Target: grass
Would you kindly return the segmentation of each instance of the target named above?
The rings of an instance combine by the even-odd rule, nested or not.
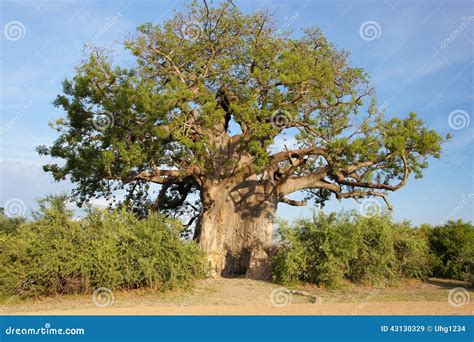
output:
[[[272,283],[247,279],[235,278],[233,279],[211,279],[200,281],[194,288],[185,290],[161,291],[146,289],[123,291],[114,293],[115,298],[113,306],[119,308],[156,307],[170,307],[212,305],[269,305],[269,296],[273,289],[281,287]],[[400,280],[397,285],[384,287],[372,287],[355,285],[348,283],[337,289],[329,289],[312,285],[299,285],[292,288],[321,298],[324,303],[358,303],[389,302],[415,302],[419,301],[446,302],[449,290],[454,287],[467,286],[463,282],[439,279],[430,279],[429,281],[423,282],[415,280]],[[91,294],[76,294],[23,300],[17,297],[1,299],[0,313],[36,311],[95,308]],[[307,296],[294,294],[292,303],[308,303],[311,299]],[[471,289],[471,296],[474,295]]]

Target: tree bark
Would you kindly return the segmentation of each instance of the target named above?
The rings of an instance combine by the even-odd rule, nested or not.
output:
[[[250,180],[238,185],[207,185],[201,193],[204,211],[197,225],[197,238],[203,249],[207,254],[211,271],[214,276],[221,276],[225,277],[243,275],[250,278],[259,279],[267,279],[271,274],[272,229],[278,201],[272,190],[268,194],[263,187],[254,185],[255,181]]]

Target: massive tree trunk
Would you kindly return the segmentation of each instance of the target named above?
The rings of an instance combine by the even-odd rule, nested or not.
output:
[[[207,253],[209,262],[213,275],[228,276],[246,275],[247,277],[261,279],[268,278],[271,272],[270,254],[272,243],[272,227],[278,201],[273,191],[267,193],[262,186],[254,186],[255,181],[251,180],[235,186],[230,183],[209,185],[203,189],[201,195],[204,211],[198,223],[197,230],[197,239],[202,247]]]

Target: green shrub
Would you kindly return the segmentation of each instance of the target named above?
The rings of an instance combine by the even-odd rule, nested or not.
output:
[[[431,273],[433,261],[432,255],[430,254],[428,238],[425,232],[420,229],[411,227],[408,222],[405,222],[394,226],[394,247],[395,257],[397,264],[398,276],[405,278],[414,278],[422,280],[426,279]]]
[[[327,215],[323,213],[315,215],[310,219],[300,219],[291,224],[284,222],[280,222],[277,234],[279,240],[279,247],[274,259],[274,280],[280,283],[292,283],[300,281],[322,285],[334,286],[342,283],[344,279],[356,282],[373,285],[389,283],[400,277],[424,279],[428,276],[431,270],[431,262],[426,234],[421,230],[412,228],[408,223],[394,224],[389,217],[376,217],[366,218],[353,212]]]
[[[280,225],[279,233],[281,240],[281,246],[275,256],[274,269],[274,280],[281,283],[289,283],[297,281],[302,281],[333,286],[338,285],[348,270],[350,260],[355,254],[355,232],[350,225],[349,217],[334,214],[326,215],[322,212],[318,215],[314,214],[312,219],[299,219],[291,226],[286,223]]]
[[[392,280],[396,274],[396,268],[397,268],[394,250],[392,227],[389,218],[379,217],[366,218],[361,216],[354,216],[353,228],[357,233],[357,250],[356,255],[350,262],[349,271],[346,276],[352,281],[364,283],[372,285],[383,283]]]
[[[279,227],[276,234],[281,240],[279,248],[273,259],[273,279],[277,282],[283,284],[289,284],[301,280],[306,266],[307,250],[300,236],[300,232],[297,227],[290,226],[287,221],[279,221]]]
[[[17,230],[17,229],[20,225],[26,221],[26,219],[21,217],[15,217],[11,218],[4,215],[0,213],[0,232],[11,234],[16,234]]]
[[[205,276],[205,263],[203,254],[195,243],[180,240],[180,225],[174,221],[168,220],[156,215],[151,215],[145,219],[139,219],[131,213],[120,211],[111,212],[103,211],[90,212],[87,217],[80,220],[73,220],[71,214],[54,199],[49,199],[49,206],[42,207],[35,217],[35,221],[22,223],[15,234],[0,233],[0,291],[6,295],[32,296],[76,292],[87,292],[99,287],[107,287],[111,289],[125,289],[147,287],[163,290],[187,285],[195,279]]]
[[[437,277],[441,277],[461,280],[473,282],[474,264],[474,226],[470,223],[465,223],[460,220],[458,221],[448,221],[445,225],[432,228],[428,228],[428,232],[430,248],[435,260],[432,275]]]

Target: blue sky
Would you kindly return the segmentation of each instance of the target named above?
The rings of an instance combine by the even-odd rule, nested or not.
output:
[[[441,160],[432,160],[422,180],[412,179],[406,187],[389,196],[394,208],[393,214],[396,220],[408,219],[417,224],[424,222],[438,224],[450,218],[473,221],[474,205],[473,131],[474,64],[474,10],[472,1],[360,1],[330,1],[308,0],[284,1],[256,0],[250,1],[234,0],[235,4],[245,13],[264,8],[272,13],[279,27],[292,29],[297,36],[305,26],[319,26],[332,43],[350,51],[352,64],[366,69],[378,94],[378,99],[388,116],[405,116],[412,110],[443,135],[450,133],[454,137],[446,146]],[[13,1],[3,0],[1,4],[0,89],[0,206],[10,205],[28,211],[34,206],[34,200],[49,193],[58,193],[72,188],[68,182],[55,183],[40,167],[49,160],[36,155],[35,146],[52,142],[57,135],[48,126],[48,122],[61,116],[62,112],[51,104],[56,95],[61,92],[61,80],[73,75],[74,68],[83,57],[84,44],[103,45],[117,49],[117,61],[127,61],[118,43],[132,33],[139,24],[146,22],[161,22],[173,15],[173,11],[183,9],[184,1],[55,1],[37,0]],[[311,207],[295,208],[282,204],[277,212],[281,217],[292,218],[309,214]],[[341,202],[332,200],[324,210],[358,209],[360,205],[352,200]]]

